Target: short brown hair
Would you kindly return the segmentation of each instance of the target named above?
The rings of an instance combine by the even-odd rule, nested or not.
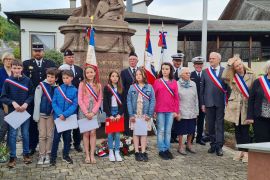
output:
[[[70,77],[74,77],[74,73],[70,70],[63,70],[62,72],[62,76],[66,75]]]
[[[53,67],[49,68],[46,70],[46,75],[51,75],[57,77],[59,73],[59,70],[57,68]]]
[[[14,59],[11,65],[12,66],[19,66],[23,67],[23,63],[21,61],[16,59],[15,61]]]

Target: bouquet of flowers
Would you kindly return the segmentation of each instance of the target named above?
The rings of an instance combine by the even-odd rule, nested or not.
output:
[[[132,137],[121,136],[120,139],[120,153],[124,156],[128,156],[134,153],[135,152],[134,149]],[[109,154],[108,143],[108,139],[104,140],[99,144],[96,147],[96,155],[100,157],[104,157],[108,155]]]
[[[9,156],[9,152],[8,148],[5,143],[1,143],[0,146],[0,163],[4,163],[8,161]]]

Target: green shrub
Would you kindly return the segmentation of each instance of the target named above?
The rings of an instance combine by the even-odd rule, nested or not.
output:
[[[49,59],[55,62],[56,66],[58,67],[63,64],[63,55],[62,53],[58,51],[53,49],[54,50],[49,50],[45,51],[45,57],[43,58],[48,59]]]
[[[15,47],[14,49],[13,47],[13,52],[15,59],[21,59],[20,47],[19,49],[19,47]]]
[[[224,130],[225,132],[234,133],[235,130],[234,125],[233,123],[226,121],[224,123]]]
[[[0,143],[0,163],[3,163],[7,161],[9,157],[9,152],[8,148],[5,143]]]

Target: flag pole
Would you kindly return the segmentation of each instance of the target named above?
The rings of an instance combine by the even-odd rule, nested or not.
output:
[[[205,60],[207,56],[207,18],[208,4],[208,0],[203,0],[203,15],[202,30],[202,34],[201,49],[201,55]]]
[[[147,40],[147,36],[148,32],[146,32],[146,37],[145,46],[144,59],[144,68],[146,65],[146,50]],[[150,15],[148,18],[148,31],[151,31],[150,30]],[[149,32],[149,33],[150,33],[151,32]]]

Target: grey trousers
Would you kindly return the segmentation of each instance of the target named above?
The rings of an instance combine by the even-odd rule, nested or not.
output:
[[[220,149],[223,147],[224,141],[224,111],[225,107],[219,107],[213,106],[215,107],[206,107],[206,118],[208,122],[208,128],[210,140],[210,145],[211,147],[216,149]]]
[[[5,115],[3,109],[0,108],[0,143],[4,142],[5,138],[5,136],[7,133],[8,129],[8,125],[6,121],[4,121],[4,117]]]

